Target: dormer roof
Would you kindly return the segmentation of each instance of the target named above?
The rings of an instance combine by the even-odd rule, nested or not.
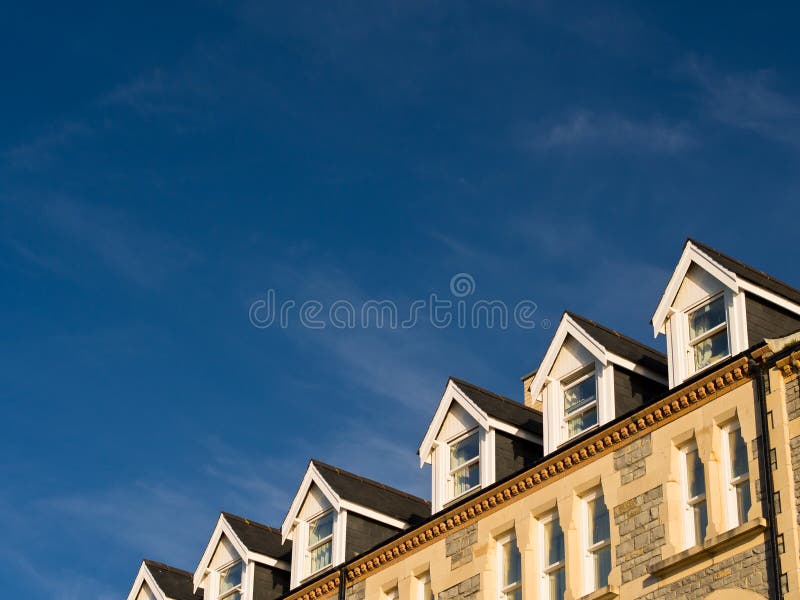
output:
[[[542,443],[542,413],[516,401],[465,381],[454,377],[450,377],[435,413],[418,450],[421,465],[428,461],[436,438],[453,402],[460,404],[480,426],[486,429],[492,427],[540,444]]]
[[[243,560],[256,562],[283,571],[290,571],[290,564],[291,542],[285,542],[281,537],[280,531],[266,525],[228,513],[222,512],[219,517],[208,544],[193,575],[194,590],[198,588],[217,548],[223,536],[225,536]]]
[[[668,363],[666,355],[612,329],[569,311],[565,311],[548,349],[531,383],[531,397],[535,399],[539,394],[547,381],[548,376],[560,350],[568,337],[571,336],[604,366],[609,362],[626,369],[643,375],[656,381],[666,384]]]
[[[335,467],[318,460],[312,459],[281,528],[282,539],[287,539],[289,534],[312,485],[316,485],[337,512],[344,509],[387,524],[398,529],[404,529],[409,526],[417,524],[430,516],[431,512],[430,502],[384,484]]]
[[[582,329],[598,342],[609,352],[626,359],[639,366],[649,369],[666,377],[667,373],[667,358],[665,354],[619,332],[604,326],[587,318],[570,311],[565,311]]]
[[[128,600],[135,600],[145,582],[151,592],[160,600],[202,600],[204,594],[200,591],[195,591],[192,580],[192,574],[188,572],[153,560],[145,559],[142,563],[134,583],[128,596]]]
[[[280,530],[227,512],[223,512],[222,515],[243,545],[251,552],[289,562],[291,554],[291,542],[282,542]]]
[[[670,308],[691,265],[695,264],[706,271],[726,287],[736,293],[741,289],[788,308],[794,312],[800,312],[800,290],[696,240],[687,238],[683,251],[651,320],[654,330],[654,337],[663,332]]]

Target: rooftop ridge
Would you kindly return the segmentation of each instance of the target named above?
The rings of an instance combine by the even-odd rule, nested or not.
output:
[[[390,492],[408,499],[430,505],[430,501],[424,499],[404,491],[380,482],[356,474],[313,458],[309,461],[316,466],[320,466],[331,470],[339,474]]]
[[[227,518],[231,518],[245,523],[248,525],[254,526],[263,529],[281,536],[281,531],[271,526],[260,523],[247,518],[236,515],[228,512],[222,511],[221,514]]]
[[[773,282],[794,290],[800,292],[800,289],[781,280],[744,262],[718,250],[693,238],[689,237],[688,236],[687,241],[698,247],[702,251],[708,251],[715,253],[736,264],[748,270],[755,272]]]
[[[659,356],[666,360],[668,358],[666,354],[633,338],[590,319],[569,310],[565,310],[564,313],[574,318],[588,323],[622,339],[630,343]]]
[[[540,416],[541,413],[527,406],[523,403],[501,395],[459,378],[450,375],[451,380],[458,384],[464,384],[477,390],[492,396],[499,400],[512,404],[518,407],[526,409]]]

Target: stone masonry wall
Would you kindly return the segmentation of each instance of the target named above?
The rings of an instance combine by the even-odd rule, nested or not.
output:
[[[473,551],[472,547],[477,543],[477,524],[473,524],[457,531],[446,538],[446,556],[451,559],[451,571],[455,569],[471,562],[473,558]]]
[[[786,384],[786,398],[787,410],[789,421],[800,417],[800,378],[796,378]]]
[[[366,586],[365,581],[360,581],[352,586],[345,589],[345,600],[365,600],[366,596],[365,590]]]
[[[463,600],[476,600],[480,592],[480,575],[476,575],[462,582],[443,591],[438,594],[438,600],[452,600],[456,599]]]
[[[621,566],[622,584],[647,574],[647,565],[661,559],[661,548],[665,542],[665,528],[661,520],[662,486],[660,485],[619,505],[614,508],[614,520],[619,530],[620,542],[616,549],[616,564]]]
[[[795,501],[796,515],[797,521],[800,525],[800,436],[790,439],[790,453],[792,465],[794,485]]]
[[[614,453],[614,467],[621,475],[621,484],[624,485],[645,475],[646,469],[645,458],[652,454],[651,436],[648,434],[619,450]]]
[[[768,597],[769,593],[767,566],[768,553],[764,545],[762,545],[738,554],[659,589],[640,597],[640,600],[658,600],[679,598],[689,600],[701,600],[715,590],[727,588],[739,588],[752,591]]]

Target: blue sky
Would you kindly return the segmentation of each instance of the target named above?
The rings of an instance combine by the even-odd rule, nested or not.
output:
[[[0,526],[5,534],[0,569],[6,595],[49,600],[124,597],[143,556],[193,570],[220,509],[278,525],[311,456],[427,496],[429,471],[419,469],[415,451],[450,373],[519,399],[519,376],[536,366],[552,332],[540,325],[568,308],[658,346],[647,323],[686,236],[692,235],[798,286],[796,247],[800,144],[797,14],[778,9],[699,7],[694,3],[619,4],[390,2],[258,3],[236,2],[70,5],[29,3],[6,7],[0,29],[5,94],[0,95],[0,267],[2,277],[0,383],[5,430],[0,446]],[[248,307],[273,288],[281,299],[360,302],[383,298],[405,306],[432,293],[447,296],[451,277],[465,271],[477,282],[473,298],[536,302],[536,329],[437,328],[424,324],[409,329],[255,328],[248,320]]]

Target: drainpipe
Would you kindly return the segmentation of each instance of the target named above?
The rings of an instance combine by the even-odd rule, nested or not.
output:
[[[778,542],[777,519],[774,502],[775,485],[773,473],[770,462],[770,450],[771,450],[769,417],[766,402],[765,377],[769,376],[763,365],[751,357],[749,359],[749,367],[755,372],[756,394],[756,409],[760,420],[761,434],[757,439],[759,443],[758,454],[761,459],[762,477],[761,475],[762,507],[766,508],[766,514],[769,525],[767,531],[771,557],[768,561],[768,568],[769,586],[772,591],[771,596],[780,600],[784,597],[781,585],[781,565],[778,552]]]
[[[338,600],[345,600],[346,594],[346,581],[345,577],[346,569],[346,564],[340,568],[339,573],[339,581],[340,579],[338,594]]]

